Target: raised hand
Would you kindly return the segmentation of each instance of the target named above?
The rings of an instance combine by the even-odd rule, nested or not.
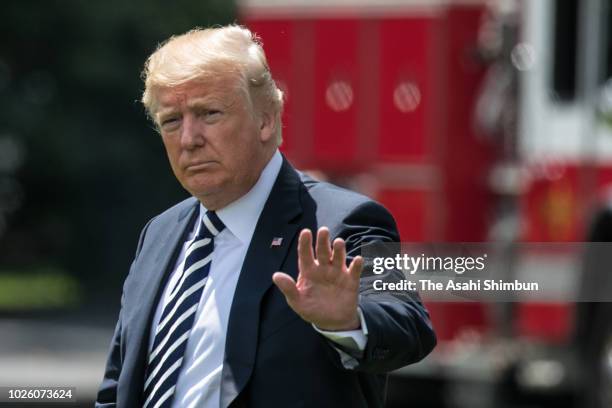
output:
[[[359,290],[360,276],[363,266],[363,257],[356,256],[347,268],[346,263],[346,249],[344,241],[340,238],[335,239],[331,248],[329,234],[327,227],[321,227],[318,231],[316,245],[316,257],[313,251],[311,230],[307,229],[301,231],[298,244],[298,263],[299,273],[297,282],[290,276],[281,272],[276,272],[272,278],[274,282],[284,295],[290,307],[306,321],[311,322],[321,330],[334,331],[353,330],[361,327],[357,307]]]

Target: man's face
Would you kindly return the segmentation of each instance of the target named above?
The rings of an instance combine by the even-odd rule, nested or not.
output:
[[[155,119],[159,127],[171,166],[175,175],[184,188],[203,202],[208,209],[221,208],[246,193],[257,180],[265,162],[271,134],[265,124],[251,112],[245,96],[237,87],[234,79],[214,79],[204,83],[192,82],[173,88],[160,89],[157,94],[159,104]]]

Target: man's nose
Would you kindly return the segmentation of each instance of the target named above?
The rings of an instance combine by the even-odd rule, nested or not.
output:
[[[192,115],[185,115],[182,120],[181,133],[181,146],[185,149],[190,150],[203,145],[204,141],[203,129],[196,117]]]

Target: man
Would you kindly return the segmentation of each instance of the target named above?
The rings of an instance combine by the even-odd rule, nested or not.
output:
[[[173,172],[184,188],[193,196],[152,219],[142,230],[135,257],[123,288],[122,305],[96,407],[381,407],[384,403],[385,373],[423,358],[436,344],[428,315],[416,296],[373,292],[370,277],[361,275],[363,264],[360,251],[371,243],[399,241],[394,220],[383,207],[363,196],[312,179],[296,171],[280,153],[282,97],[269,72],[264,52],[250,31],[237,25],[220,28],[192,31],[170,39],[149,58],[144,70],[145,88],[143,102],[162,137]]]

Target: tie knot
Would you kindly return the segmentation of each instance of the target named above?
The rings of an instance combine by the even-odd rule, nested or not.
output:
[[[220,233],[225,227],[225,226],[218,216],[214,211],[207,211],[202,218],[203,225],[202,226],[202,233],[214,237]]]

